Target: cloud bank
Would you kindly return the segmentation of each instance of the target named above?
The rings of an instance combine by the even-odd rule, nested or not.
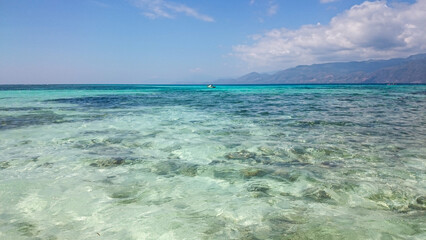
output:
[[[133,0],[134,5],[142,10],[144,15],[152,19],[161,18],[168,18],[172,19],[176,17],[177,14],[183,14],[190,17],[193,17],[200,20],[208,22],[214,22],[214,19],[211,17],[200,13],[194,9],[187,6],[183,4],[169,1],[159,0]]]
[[[370,59],[400,57],[426,51],[426,0],[419,0],[415,3],[388,5],[386,1],[365,2],[359,5],[355,5],[348,10],[334,17],[328,25],[307,25],[295,30],[283,29],[274,29],[252,38],[253,44],[239,45],[233,47],[233,55],[249,63],[251,67],[266,71],[303,64],[308,64],[335,61],[362,60]]]

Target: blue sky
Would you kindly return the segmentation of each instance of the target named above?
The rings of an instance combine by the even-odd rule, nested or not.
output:
[[[100,0],[0,0],[0,84],[27,83],[157,83],[202,82],[220,78],[235,77],[254,71],[269,72],[280,70],[302,64],[402,57],[426,51],[426,0],[395,1],[319,0],[284,1],[273,0]]]

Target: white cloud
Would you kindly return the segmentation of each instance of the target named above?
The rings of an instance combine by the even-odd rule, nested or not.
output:
[[[420,0],[412,4],[398,4],[390,7],[385,1],[365,2],[350,9],[334,17],[328,25],[305,25],[296,30],[280,29],[274,29],[252,39],[253,43],[248,45],[233,46],[233,54],[249,63],[254,68],[261,70],[273,70],[278,68],[289,67],[301,64],[308,64],[332,61],[361,60],[376,58],[386,58],[399,57],[426,51],[426,0]]]
[[[214,22],[214,19],[211,17],[200,13],[196,11],[196,10],[185,5],[184,4],[161,0],[134,0],[133,2],[136,6],[142,10],[144,15],[148,17],[153,19],[160,18],[168,18],[172,19],[175,18],[176,14],[183,14],[187,16],[193,17],[200,20],[208,22]]]
[[[271,16],[275,15],[277,13],[279,6],[280,5],[276,4],[270,3],[270,5],[268,9],[268,15]]]
[[[276,0],[262,1],[264,2],[260,1],[256,2],[255,0],[251,0],[249,3],[250,6],[256,5],[256,9],[259,10],[259,9],[263,9],[261,15],[268,16],[272,16],[278,13],[279,6],[276,2]],[[260,22],[263,22],[263,18],[260,18]]]
[[[340,0],[320,0],[321,3],[329,3],[338,1]]]

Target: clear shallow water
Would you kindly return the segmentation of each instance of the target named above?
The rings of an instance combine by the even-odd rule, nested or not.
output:
[[[426,86],[325,85],[267,86],[219,86],[215,89],[208,89],[204,86],[80,85],[50,86],[0,86],[0,239],[290,239],[426,239]]]

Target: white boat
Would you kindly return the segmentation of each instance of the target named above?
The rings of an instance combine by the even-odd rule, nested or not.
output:
[[[206,87],[211,88],[216,88],[214,85],[210,84]]]

